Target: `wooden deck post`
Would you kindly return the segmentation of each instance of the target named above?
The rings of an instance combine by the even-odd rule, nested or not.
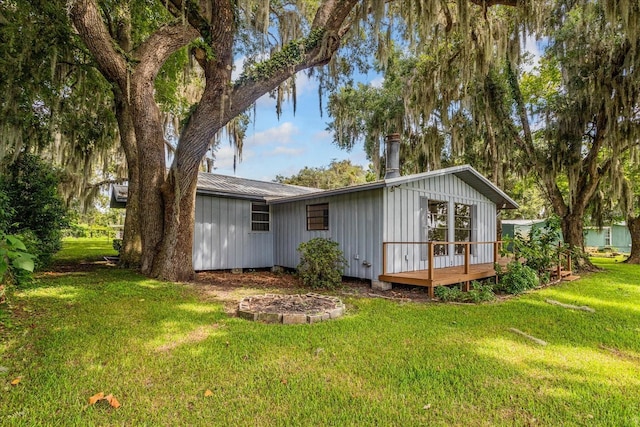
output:
[[[561,280],[562,278],[562,260],[561,245],[562,244],[558,243],[558,255],[557,274],[558,280]]]
[[[465,243],[465,256],[464,263],[465,261],[464,268],[464,274],[469,274],[470,268],[470,250],[471,246],[468,242],[466,245]]]
[[[432,241],[428,241],[428,278],[431,282],[432,281],[434,277],[434,257],[433,250],[434,250]]]
[[[498,247],[499,243],[500,242],[496,241],[493,244],[494,248],[493,255],[493,260],[494,264],[498,262],[498,257],[499,251]]]
[[[383,245],[382,250],[383,250],[382,257],[383,271],[383,275],[386,274],[386,269],[387,265],[386,261],[387,257],[387,243],[383,241]]]

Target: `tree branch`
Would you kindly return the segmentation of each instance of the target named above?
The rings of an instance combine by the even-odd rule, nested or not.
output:
[[[168,58],[172,54],[177,50],[186,45],[199,36],[198,31],[189,25],[185,25],[181,23],[172,23],[162,27],[150,36],[147,40],[134,50],[133,55],[140,62],[136,68],[136,72],[144,75],[149,78],[154,78],[161,66]]]
[[[127,62],[124,56],[115,49],[113,40],[110,35],[108,30],[105,25],[95,0],[76,0],[71,4],[70,13],[70,17],[75,27],[95,59],[101,71],[107,79],[119,85],[124,90],[127,84]]]

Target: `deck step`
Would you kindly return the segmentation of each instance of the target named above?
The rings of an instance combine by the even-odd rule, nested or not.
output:
[[[574,281],[580,279],[580,276],[576,275],[570,275],[562,278],[563,281],[570,281],[568,282]]]
[[[572,275],[572,271],[570,270],[561,270],[560,274],[561,274],[562,277],[567,277]]]

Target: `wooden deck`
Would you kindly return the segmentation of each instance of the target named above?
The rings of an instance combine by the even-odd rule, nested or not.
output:
[[[458,266],[434,269],[432,279],[429,278],[429,270],[421,270],[408,272],[394,273],[388,273],[380,275],[379,279],[386,282],[400,284],[404,284],[427,287],[430,298],[434,298],[434,288],[438,286],[462,283],[467,284],[471,281],[496,277],[496,273],[493,262],[484,264],[475,264],[468,267],[469,272],[465,274],[465,266]]]
[[[457,266],[420,270],[390,273],[385,270],[379,277],[380,281],[391,283],[413,285],[427,287],[430,299],[434,297],[434,288],[438,286],[449,285],[461,283],[465,285],[465,290],[469,290],[470,281],[496,277],[495,262],[505,267],[512,258],[508,257],[500,257],[499,248],[502,242],[495,241],[493,242],[384,242],[383,247],[383,265],[386,266],[386,255],[388,245],[404,244],[409,245],[426,245],[428,250],[428,265],[434,265],[434,244],[453,244],[466,246],[464,253],[464,264]],[[493,245],[493,263],[472,264],[470,258],[470,245],[483,245]]]

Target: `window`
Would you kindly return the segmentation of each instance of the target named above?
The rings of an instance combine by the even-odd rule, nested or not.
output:
[[[270,211],[269,207],[266,203],[254,202],[251,205],[251,231],[270,231]]]
[[[472,206],[463,204],[456,204],[454,206],[454,220],[455,224],[454,233],[454,240],[458,242],[468,242],[472,241]],[[465,245],[455,245],[455,255],[461,255],[465,253]]]
[[[428,241],[440,241],[444,242],[448,241],[448,203],[443,201],[429,200],[428,203],[428,215],[427,219],[428,223]],[[434,256],[443,256],[448,255],[448,244],[437,244],[433,246],[433,252]]]
[[[329,208],[327,203],[321,204],[307,205],[307,230],[329,230]]]
[[[604,231],[604,242],[605,246],[611,246],[611,228],[609,227],[607,227],[603,229]]]

